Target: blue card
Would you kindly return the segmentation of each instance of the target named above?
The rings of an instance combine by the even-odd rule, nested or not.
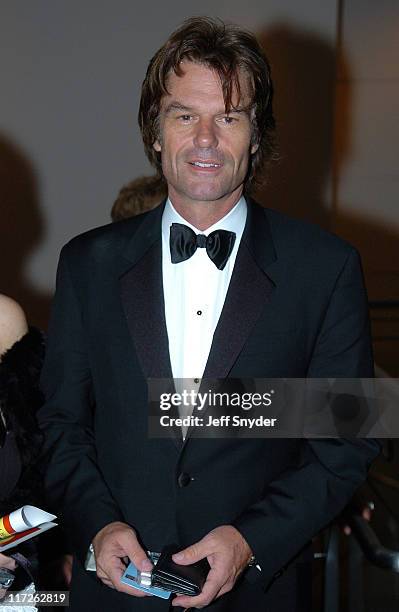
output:
[[[157,597],[164,599],[168,599],[172,592],[157,587],[153,587],[148,584],[150,580],[143,579],[143,576],[147,577],[149,573],[141,574],[137,569],[132,562],[131,562],[126,569],[121,579],[121,582],[128,585],[133,587],[143,592],[149,593]]]

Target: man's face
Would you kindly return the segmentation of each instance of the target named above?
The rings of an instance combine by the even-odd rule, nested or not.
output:
[[[168,184],[170,198],[175,205],[203,202],[222,202],[234,205],[241,195],[250,157],[259,147],[255,144],[251,145],[250,95],[246,78],[242,74],[240,79],[241,97],[239,101],[236,92],[233,96],[233,106],[238,108],[226,114],[221,85],[218,74],[204,65],[184,61],[181,66],[184,73],[181,77],[172,72],[168,81],[169,94],[162,99],[160,118],[160,136],[154,145],[156,151],[161,152],[163,172]]]

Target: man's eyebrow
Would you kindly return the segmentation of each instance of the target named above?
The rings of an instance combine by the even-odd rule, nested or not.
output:
[[[173,112],[183,112],[192,113],[196,111],[192,107],[188,107],[185,105],[177,101],[171,101],[165,108],[163,112],[166,114]],[[252,105],[245,105],[247,106],[231,107],[227,114],[238,113],[250,113],[251,109],[252,109]],[[226,113],[225,109],[221,109],[220,111],[216,113],[218,115]]]
[[[234,113],[250,113],[253,107],[254,106],[250,104],[250,105],[235,107],[231,107],[229,111],[228,112],[229,114]]]
[[[191,112],[194,110],[192,108],[188,107],[177,101],[173,101],[167,105],[164,110],[164,113],[167,114],[174,111],[178,111]]]

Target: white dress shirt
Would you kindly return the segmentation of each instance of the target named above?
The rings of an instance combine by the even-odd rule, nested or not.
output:
[[[162,265],[166,323],[169,343],[169,350],[173,377],[183,379],[201,379],[208,359],[214,333],[224,304],[247,215],[247,204],[242,196],[237,204],[226,216],[204,231],[199,230],[186,221],[175,209],[169,199],[166,203],[162,220]],[[236,238],[232,252],[223,270],[219,270],[208,256],[205,248],[198,248],[191,258],[177,264],[171,262],[169,242],[171,223],[182,223],[189,227],[197,234],[208,235],[217,229],[221,229],[235,232]]]

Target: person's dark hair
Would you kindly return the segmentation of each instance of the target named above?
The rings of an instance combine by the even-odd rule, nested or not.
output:
[[[154,142],[159,139],[159,124],[161,101],[163,96],[168,94],[167,81],[172,70],[180,77],[183,73],[180,65],[183,60],[196,62],[209,67],[217,73],[221,82],[226,112],[232,109],[232,97],[235,91],[240,95],[240,72],[248,75],[252,94],[253,112],[252,143],[259,143],[259,148],[252,157],[247,177],[246,189],[254,179],[259,180],[259,175],[265,163],[273,158],[275,152],[273,135],[275,124],[272,108],[273,88],[269,63],[264,53],[253,34],[233,25],[226,24],[220,20],[203,17],[194,17],[185,21],[170,37],[151,59],[143,84],[138,118],[147,157],[157,170],[158,174],[162,177],[161,156],[153,147]]]

